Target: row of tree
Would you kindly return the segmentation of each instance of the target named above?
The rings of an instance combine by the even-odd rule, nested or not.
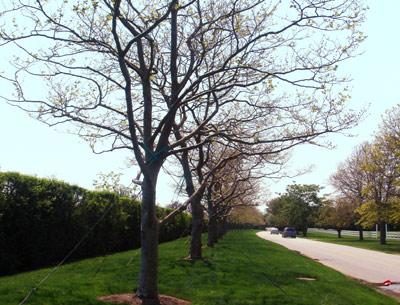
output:
[[[287,188],[287,192],[283,195],[270,201],[267,211],[267,223],[282,227],[287,225],[295,226],[306,235],[307,227],[312,226],[337,229],[340,238],[342,229],[355,228],[359,231],[359,239],[363,241],[363,229],[370,229],[378,225],[380,230],[380,244],[386,244],[386,229],[388,224],[393,226],[400,224],[400,105],[388,110],[378,131],[371,142],[366,142],[357,147],[346,161],[339,165],[336,172],[330,178],[331,183],[337,191],[335,198],[328,198],[318,197],[319,186],[313,185],[292,185]]]
[[[287,187],[286,193],[269,201],[265,216],[267,225],[281,227],[292,226],[297,228],[297,230],[302,232],[303,236],[307,236],[307,231],[309,227],[315,227],[327,229],[336,229],[340,238],[342,229],[348,229],[357,227],[357,205],[353,202],[343,197],[338,197],[334,199],[318,195],[323,188],[317,185],[300,185],[294,184]]]
[[[386,224],[398,224],[400,221],[400,168],[400,106],[397,106],[387,112],[379,129],[371,142],[365,142],[355,149],[350,157],[338,167],[337,171],[331,178],[332,183],[340,195],[338,201],[340,205],[347,206],[346,209],[352,209],[356,211],[355,219],[360,231],[360,239],[363,239],[362,228],[370,228],[378,224],[380,229],[380,244],[386,244]]]
[[[357,47],[364,37],[358,28],[364,17],[364,6],[357,0],[246,1],[180,0],[144,1],[116,0],[90,1],[71,0],[59,2],[22,0],[8,5],[2,13],[3,24],[0,29],[1,45],[16,55],[15,60],[1,76],[16,88],[15,96],[5,97],[49,125],[68,122],[76,126],[77,133],[88,141],[96,152],[127,150],[133,155],[140,172],[136,179],[141,188],[141,267],[137,294],[145,305],[158,305],[158,252],[159,230],[169,219],[190,205],[192,224],[190,255],[192,259],[201,258],[201,236],[205,205],[212,233],[215,217],[223,224],[231,206],[253,201],[256,179],[266,175],[259,170],[265,165],[270,173],[278,171],[285,162],[283,154],[295,146],[307,142],[315,143],[317,136],[353,127],[360,116],[345,109],[345,102],[349,97],[344,86],[346,79],[338,75],[338,64],[354,55]],[[188,200],[164,219],[158,219],[156,212],[156,187],[160,171],[172,157],[179,160],[185,182]],[[36,91],[38,87],[47,88],[46,94]]]

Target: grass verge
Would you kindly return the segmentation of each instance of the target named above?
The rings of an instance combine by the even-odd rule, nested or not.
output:
[[[317,232],[308,232],[307,238],[321,241],[350,246],[361,248],[389,253],[396,254],[400,254],[400,241],[394,240],[387,240],[387,245],[381,245],[378,239],[366,238],[362,241],[358,240],[358,237],[354,236],[343,236],[339,239],[336,234],[325,233]]]
[[[254,231],[230,232],[214,249],[204,249],[205,260],[192,263],[181,258],[187,255],[188,242],[187,238],[160,245],[160,292],[193,301],[193,305],[312,305],[393,305],[398,303],[393,299],[378,293],[372,289],[335,271],[285,248],[257,237]],[[55,305],[83,305],[104,304],[95,300],[97,296],[129,292],[133,290],[137,281],[139,262],[139,251],[135,250],[73,263],[64,266],[50,277],[38,290],[26,304]],[[27,292],[42,278],[48,273],[49,269],[42,270],[0,278],[0,305],[17,305]],[[298,280],[299,277],[316,278],[315,282]]]

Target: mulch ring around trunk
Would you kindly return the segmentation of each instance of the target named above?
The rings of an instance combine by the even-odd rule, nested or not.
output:
[[[130,293],[125,293],[127,294],[117,294],[106,296],[98,297],[97,300],[105,302],[108,302],[118,304],[136,305],[140,305],[141,304],[141,300],[134,294]],[[159,295],[159,297],[161,305],[189,305],[192,303],[188,301],[176,298],[171,296],[163,295]]]

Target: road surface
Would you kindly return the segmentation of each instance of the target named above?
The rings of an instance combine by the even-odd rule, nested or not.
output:
[[[289,249],[297,251],[306,256],[319,261],[321,263],[349,276],[371,283],[382,283],[386,280],[390,280],[394,282],[400,283],[400,255],[389,254],[376,251],[369,250],[323,242],[301,238],[284,238],[280,235],[274,235],[269,232],[264,231],[256,233],[260,237],[284,246]]]

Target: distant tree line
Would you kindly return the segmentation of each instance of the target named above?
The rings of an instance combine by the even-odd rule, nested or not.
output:
[[[400,184],[400,104],[386,112],[381,124],[372,141],[364,143],[354,149],[352,154],[337,169],[336,173],[331,177],[331,181],[343,201],[352,206],[356,213],[356,220],[360,233],[359,238],[363,240],[362,228],[370,228],[379,225],[380,233],[380,244],[386,244],[386,228],[388,224],[395,225],[400,224],[400,192],[399,188]]]
[[[288,225],[295,226],[304,233],[310,225],[318,227],[336,229],[340,238],[342,229],[357,229],[359,233],[359,239],[363,240],[363,229],[373,229],[377,224],[380,232],[380,244],[386,244],[386,228],[398,229],[400,224],[400,104],[386,112],[386,114],[378,130],[370,142],[365,142],[355,148],[350,156],[339,165],[335,173],[329,178],[336,191],[335,195],[330,198],[318,197],[319,187],[314,185],[293,185],[289,186],[286,193],[270,201],[267,210],[266,219],[268,224],[282,227]]]
[[[240,206],[235,208],[234,208],[228,218],[228,223],[231,228],[265,228],[265,221],[262,213],[258,209],[257,207],[251,206]]]
[[[370,214],[364,214],[364,210],[371,209],[370,204],[365,204],[360,209],[360,205],[349,197],[339,195],[332,197],[319,196],[320,186],[311,184],[294,184],[288,186],[285,193],[273,199],[268,202],[265,217],[266,225],[281,228],[288,226],[295,227],[298,231],[302,232],[303,236],[307,236],[307,232],[308,228],[313,227],[336,230],[339,238],[341,238],[341,231],[346,229],[349,230],[360,230],[360,239],[363,238],[363,229],[374,229],[377,222],[375,218],[369,218]],[[393,220],[388,227],[394,230],[399,230],[399,222],[394,220],[398,217],[400,210],[396,209],[396,204],[392,205],[390,217]]]
[[[0,174],[0,275],[9,274],[57,264],[75,247],[84,236],[88,235],[84,242],[74,252],[68,260],[73,260],[97,256],[140,247],[140,202],[128,197],[123,197],[111,192],[101,191],[90,191],[80,187],[51,179],[42,179],[10,172]],[[166,242],[189,234],[190,217],[187,213],[181,213],[172,219],[160,229],[160,242]],[[158,207],[157,214],[161,217],[167,214],[172,210]]]

